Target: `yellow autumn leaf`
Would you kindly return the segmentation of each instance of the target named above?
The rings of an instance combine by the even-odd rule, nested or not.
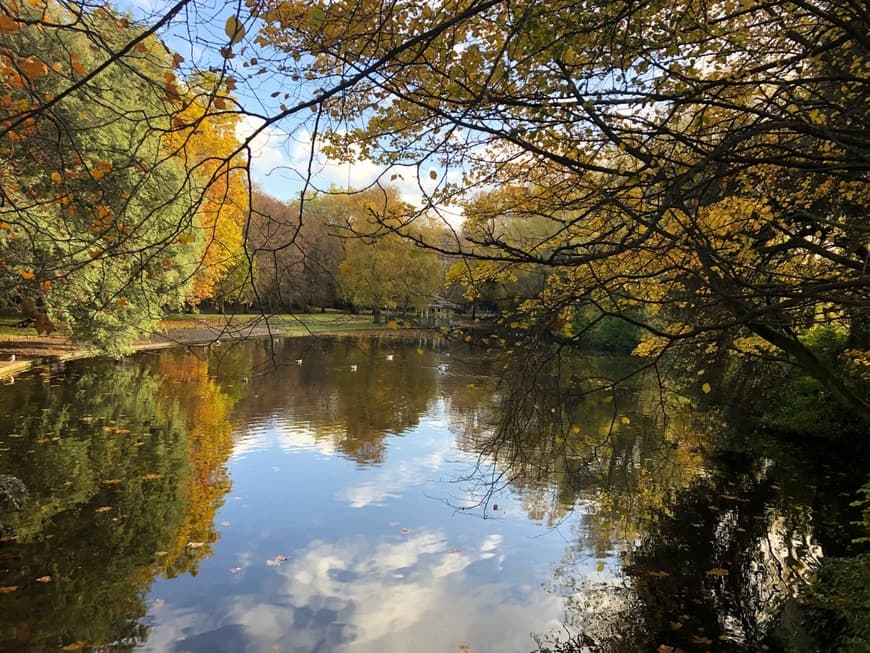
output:
[[[50,176],[52,181],[56,184],[60,184],[62,181],[62,177],[60,173],[56,171],[53,171]]]
[[[715,568],[707,571],[705,575],[712,576],[725,576],[729,574],[728,570],[723,568]]]
[[[702,386],[702,391],[706,394],[710,392],[712,388],[710,384],[705,382]]]
[[[35,274],[32,272],[28,270],[22,269],[19,270],[19,275],[25,280],[32,280],[35,278]]]
[[[230,39],[230,44],[236,44],[245,36],[245,28],[235,15],[228,17],[225,26],[225,33]]]

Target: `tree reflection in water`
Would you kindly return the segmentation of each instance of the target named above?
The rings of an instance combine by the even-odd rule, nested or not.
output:
[[[90,360],[87,371],[20,382],[0,395],[0,435],[5,451],[0,457],[0,472],[21,479],[30,495],[27,509],[3,519],[6,535],[0,547],[0,586],[16,589],[0,595],[0,648],[35,651],[84,646],[109,646],[114,650],[130,650],[147,637],[145,594],[152,577],[194,573],[216,537],[212,517],[229,487],[223,467],[232,445],[226,416],[233,402],[207,375],[208,360],[164,354],[151,367]]]
[[[820,493],[818,458],[789,450],[757,433],[742,441],[713,411],[699,408],[700,401],[674,392],[651,370],[633,372],[630,361],[590,356],[574,359],[560,358],[508,370],[489,408],[479,401],[457,415],[454,422],[462,431],[461,444],[491,463],[481,502],[491,501],[501,486],[520,493],[530,518],[555,526],[572,513],[580,513],[572,523],[572,539],[554,573],[550,589],[565,598],[564,630],[535,636],[541,652],[684,650],[715,646],[716,650],[753,650],[776,628],[780,608],[794,596],[827,548],[835,552],[845,544],[842,514],[845,493]]]
[[[434,468],[418,464],[403,471],[386,464],[390,438],[405,436],[426,421],[432,437],[454,440],[437,449],[477,463],[465,478],[459,507],[488,516],[497,514],[503,492],[537,524],[561,529],[568,540],[545,585],[553,604],[563,605],[562,630],[537,634],[540,651],[751,650],[775,625],[777,608],[802,582],[815,560],[847,546],[845,497],[837,497],[845,478],[862,475],[789,449],[753,433],[742,439],[699,401],[667,389],[654,372],[635,373],[632,361],[601,356],[553,359],[506,371],[496,355],[434,339],[349,339],[226,343],[221,348],[165,351],[122,364],[90,360],[59,375],[23,380],[0,394],[0,474],[21,479],[31,496],[26,510],[0,520],[0,649],[46,650],[81,645],[131,650],[149,636],[147,594],[155,578],[195,574],[218,538],[214,517],[230,487],[226,463],[234,447],[244,449],[242,438],[269,426],[282,447],[301,437],[307,449],[337,454],[378,487],[321,488],[329,500],[293,517],[324,509],[367,523],[351,511],[378,508],[402,494],[403,473],[420,475]],[[351,570],[372,572],[352,597],[346,579],[322,574],[323,595],[366,617],[380,609],[361,595],[393,583],[394,567],[371,568],[367,542],[394,541],[379,534],[341,540],[341,525],[323,531],[340,539],[304,542],[278,571],[289,575],[314,554],[348,554]],[[429,603],[451,595],[453,573],[472,584],[473,560],[451,547],[438,528],[400,535],[398,542],[420,543],[422,566],[447,564],[442,593],[426,592]],[[463,615],[484,609],[463,595]],[[300,634],[278,620],[278,637]],[[244,638],[247,633],[216,628],[221,637]],[[259,586],[250,596],[270,607]],[[609,378],[628,379],[612,387]],[[291,584],[294,597],[305,593]]]

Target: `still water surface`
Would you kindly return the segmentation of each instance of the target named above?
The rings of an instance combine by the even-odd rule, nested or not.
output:
[[[122,362],[83,361],[20,379],[0,391],[0,479],[21,481],[28,492],[21,510],[0,513],[0,650],[448,652],[501,652],[543,650],[750,650],[769,626],[773,604],[789,593],[829,546],[837,546],[840,516],[817,510],[822,484],[849,470],[804,469],[777,446],[774,456],[763,442],[713,455],[720,424],[682,399],[664,408],[656,381],[638,382],[617,394],[602,393],[573,400],[551,398],[543,385],[531,384],[522,397],[512,397],[500,363],[484,354],[429,338],[407,340],[343,338],[245,342],[144,354]],[[621,361],[587,359],[584,369],[618,367]]]

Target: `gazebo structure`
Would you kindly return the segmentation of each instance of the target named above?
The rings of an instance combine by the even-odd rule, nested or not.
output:
[[[437,295],[432,300],[427,307],[421,310],[419,314],[420,327],[433,327],[435,328],[443,326],[451,329],[454,321],[454,314],[457,308],[457,304]]]

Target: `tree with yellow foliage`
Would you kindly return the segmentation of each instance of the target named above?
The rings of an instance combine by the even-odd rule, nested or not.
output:
[[[167,308],[180,308],[187,298],[194,302],[211,293],[215,282],[240,258],[242,222],[247,209],[242,159],[233,132],[234,118],[220,112],[218,105],[228,103],[226,80],[196,85],[183,81],[178,68],[184,59],[165,48],[151,29],[107,8],[92,9],[54,0],[24,3],[14,0],[0,10],[0,294],[4,304],[36,305],[38,314],[70,331],[74,338],[116,354],[127,350],[137,336],[147,333]]]
[[[865,10],[846,2],[683,2],[676,11],[671,3],[457,0],[424,7],[409,1],[383,5],[342,1],[312,6],[296,0],[257,2],[255,14],[265,22],[257,42],[286,54],[279,64],[300,79],[315,80],[321,91],[311,99],[322,117],[321,131],[335,152],[391,164],[428,166],[436,160],[449,173],[428,196],[433,206],[483,194],[465,202],[466,236],[450,252],[493,263],[506,274],[532,266],[549,270],[545,287],[524,307],[523,320],[547,328],[580,307],[639,324],[646,334],[638,353],[655,356],[684,343],[704,350],[736,346],[793,362],[820,381],[827,393],[854,412],[870,418],[866,394],[840,373],[845,365],[824,360],[805,344],[802,334],[820,325],[843,330],[851,344],[841,355],[855,361],[866,360],[868,291],[867,170],[868,22]],[[533,239],[506,225],[532,221],[538,225]]]

